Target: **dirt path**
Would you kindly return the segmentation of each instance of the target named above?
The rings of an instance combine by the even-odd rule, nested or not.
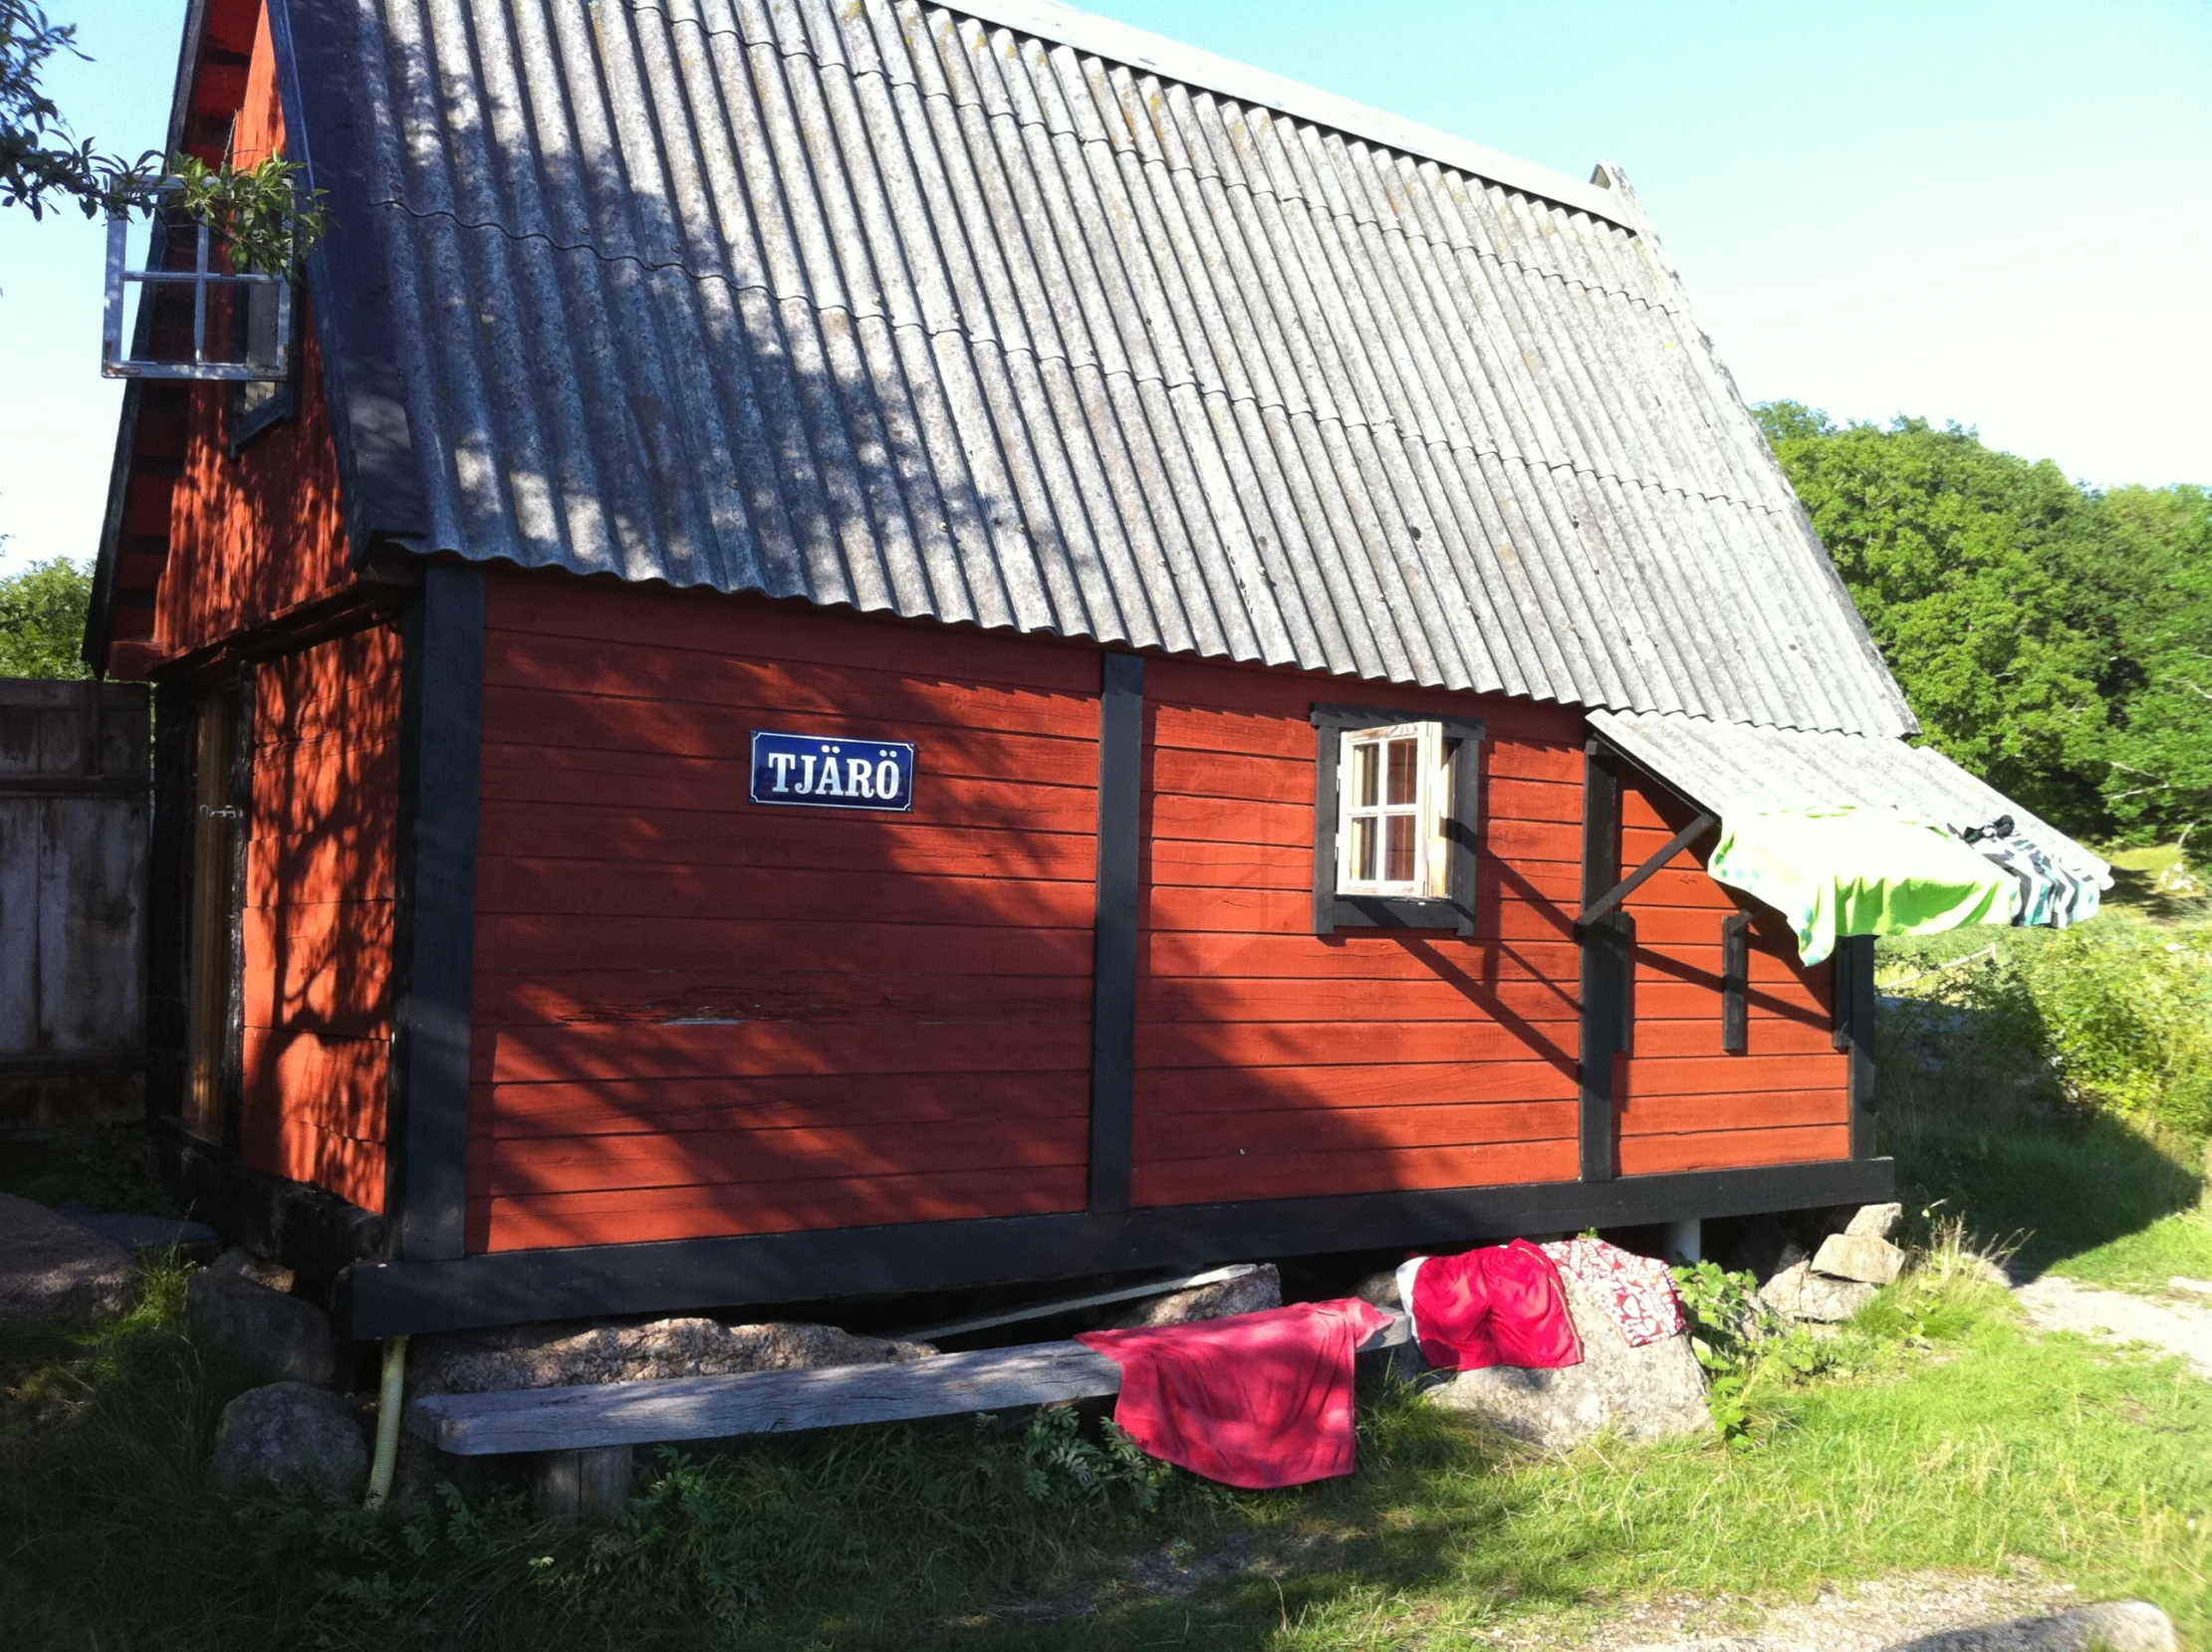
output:
[[[2032,1323],[2042,1329],[2073,1331],[2113,1341],[2149,1343],[2190,1360],[2199,1374],[2212,1379],[2212,1306],[2188,1302],[2162,1302],[2118,1292],[2085,1286],[2057,1275],[2046,1275],[2016,1289],[2016,1296]]]

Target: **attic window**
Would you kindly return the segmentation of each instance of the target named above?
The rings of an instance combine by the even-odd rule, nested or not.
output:
[[[1472,934],[1482,723],[1352,707],[1320,706],[1312,713],[1318,734],[1315,869],[1315,933],[1330,934],[1340,927],[1438,928]]]
[[[128,268],[129,218],[120,215],[110,219],[102,369],[105,376],[275,383],[290,377],[292,301],[291,282],[262,272],[233,270],[227,248],[212,229],[171,209],[156,208],[145,268]],[[126,322],[131,288],[137,288],[136,313]]]

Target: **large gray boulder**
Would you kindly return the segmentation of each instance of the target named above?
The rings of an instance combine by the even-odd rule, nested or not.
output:
[[[673,1317],[641,1323],[554,1323],[417,1337],[409,1346],[409,1390],[413,1394],[486,1392],[839,1365],[891,1363],[926,1357],[937,1351],[928,1344],[857,1335],[832,1326],[792,1322],[729,1326],[704,1317]]]
[[[1274,1264],[1261,1264],[1250,1274],[1140,1301],[1115,1321],[1116,1327],[1127,1328],[1171,1325],[1271,1309],[1282,1305],[1280,1275]]]
[[[127,1305],[136,1272],[133,1256],[101,1235],[32,1201],[0,1193],[0,1325],[81,1320],[118,1312]]]
[[[1609,1430],[1633,1441],[1652,1441],[1713,1431],[1701,1370],[1685,1334],[1631,1347],[1611,1316],[1570,1275],[1560,1276],[1586,1355],[1582,1364],[1550,1371],[1500,1366],[1438,1375],[1424,1383],[1427,1399],[1450,1409],[1471,1413],[1510,1437],[1547,1450],[1568,1450]]]
[[[238,1491],[258,1483],[275,1483],[319,1491],[344,1501],[358,1498],[365,1489],[369,1459],[360,1423],[352,1405],[340,1396],[300,1381],[284,1381],[244,1392],[226,1406],[219,1420],[210,1476],[221,1487]]]
[[[1802,1261],[1774,1277],[1761,1289],[1760,1298],[1776,1312],[1788,1318],[1825,1323],[1841,1323],[1851,1318],[1878,1295],[1878,1287],[1867,1283],[1831,1279],[1815,1272],[1813,1263]]]
[[[1906,1260],[1903,1252],[1886,1240],[1868,1235],[1846,1234],[1831,1236],[1824,1241],[1812,1262],[1813,1273],[1826,1277],[1868,1284],[1879,1287],[1893,1283],[1903,1272]]]
[[[202,1222],[120,1212],[95,1211],[77,1199],[55,1206],[57,1213],[91,1230],[124,1250],[134,1253],[194,1249],[203,1257],[218,1239],[217,1232]]]
[[[186,1313],[189,1332],[197,1345],[266,1380],[302,1382],[326,1388],[336,1385],[342,1369],[341,1352],[327,1314],[314,1303],[233,1273],[205,1270],[195,1273],[187,1283]]]
[[[1901,1203],[1891,1202],[1881,1204],[1861,1206],[1853,1215],[1844,1230],[1846,1236],[1854,1238],[1870,1238],[1887,1241],[1893,1239],[1902,1221],[1903,1211]]]

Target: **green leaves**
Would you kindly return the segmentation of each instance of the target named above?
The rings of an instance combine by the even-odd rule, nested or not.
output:
[[[171,161],[170,172],[178,184],[170,200],[189,217],[214,231],[236,269],[288,277],[328,227],[320,190],[303,199],[297,194],[301,165],[273,155],[251,167],[209,166],[195,157],[180,154]]]
[[[133,164],[97,152],[91,140],[76,140],[56,104],[44,92],[39,81],[46,63],[59,52],[84,57],[75,44],[75,26],[53,24],[43,10],[25,0],[0,0],[0,206],[23,205],[37,219],[55,197],[75,202],[88,217],[122,208],[134,199],[155,155],[150,153]]]
[[[80,654],[91,592],[91,577],[70,562],[57,558],[0,580],[0,676],[47,678],[79,678],[91,675]]]
[[[2212,818],[2212,490],[2127,488],[2101,493],[2077,486],[2051,462],[2034,463],[1986,447],[1971,430],[1900,417],[1888,425],[1839,424],[1800,403],[1772,402],[1755,410],[1843,578],[1937,749],[2076,835],[2170,837]]]

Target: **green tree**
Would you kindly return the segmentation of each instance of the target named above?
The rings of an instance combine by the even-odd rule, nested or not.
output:
[[[60,53],[81,57],[74,24],[55,24],[33,0],[0,0],[0,206],[24,206],[37,219],[56,201],[74,202],[86,215],[151,211],[159,200],[217,231],[235,267],[284,274],[294,267],[327,227],[319,190],[302,197],[297,186],[302,166],[273,155],[247,168],[208,164],[186,153],[164,161],[159,150],[147,150],[133,162],[98,151],[91,139],[79,139],[41,82],[47,64]],[[164,172],[176,181],[162,186]]]
[[[53,200],[73,201],[89,217],[135,200],[155,153],[133,163],[97,152],[91,140],[78,140],[54,101],[44,93],[40,80],[48,62],[60,52],[78,56],[75,25],[55,25],[43,10],[25,0],[0,0],[0,205],[23,205],[38,219]]]
[[[54,559],[0,580],[0,677],[78,678],[90,675],[81,653],[91,593],[91,575],[65,559]]]
[[[1972,430],[1901,417],[1885,425],[1838,423],[1798,402],[1771,402],[1755,411],[1883,652],[1939,750],[2077,835],[2171,836],[2212,816],[2212,497],[2204,488],[2089,490],[2073,483],[2058,468],[1987,448]]]

